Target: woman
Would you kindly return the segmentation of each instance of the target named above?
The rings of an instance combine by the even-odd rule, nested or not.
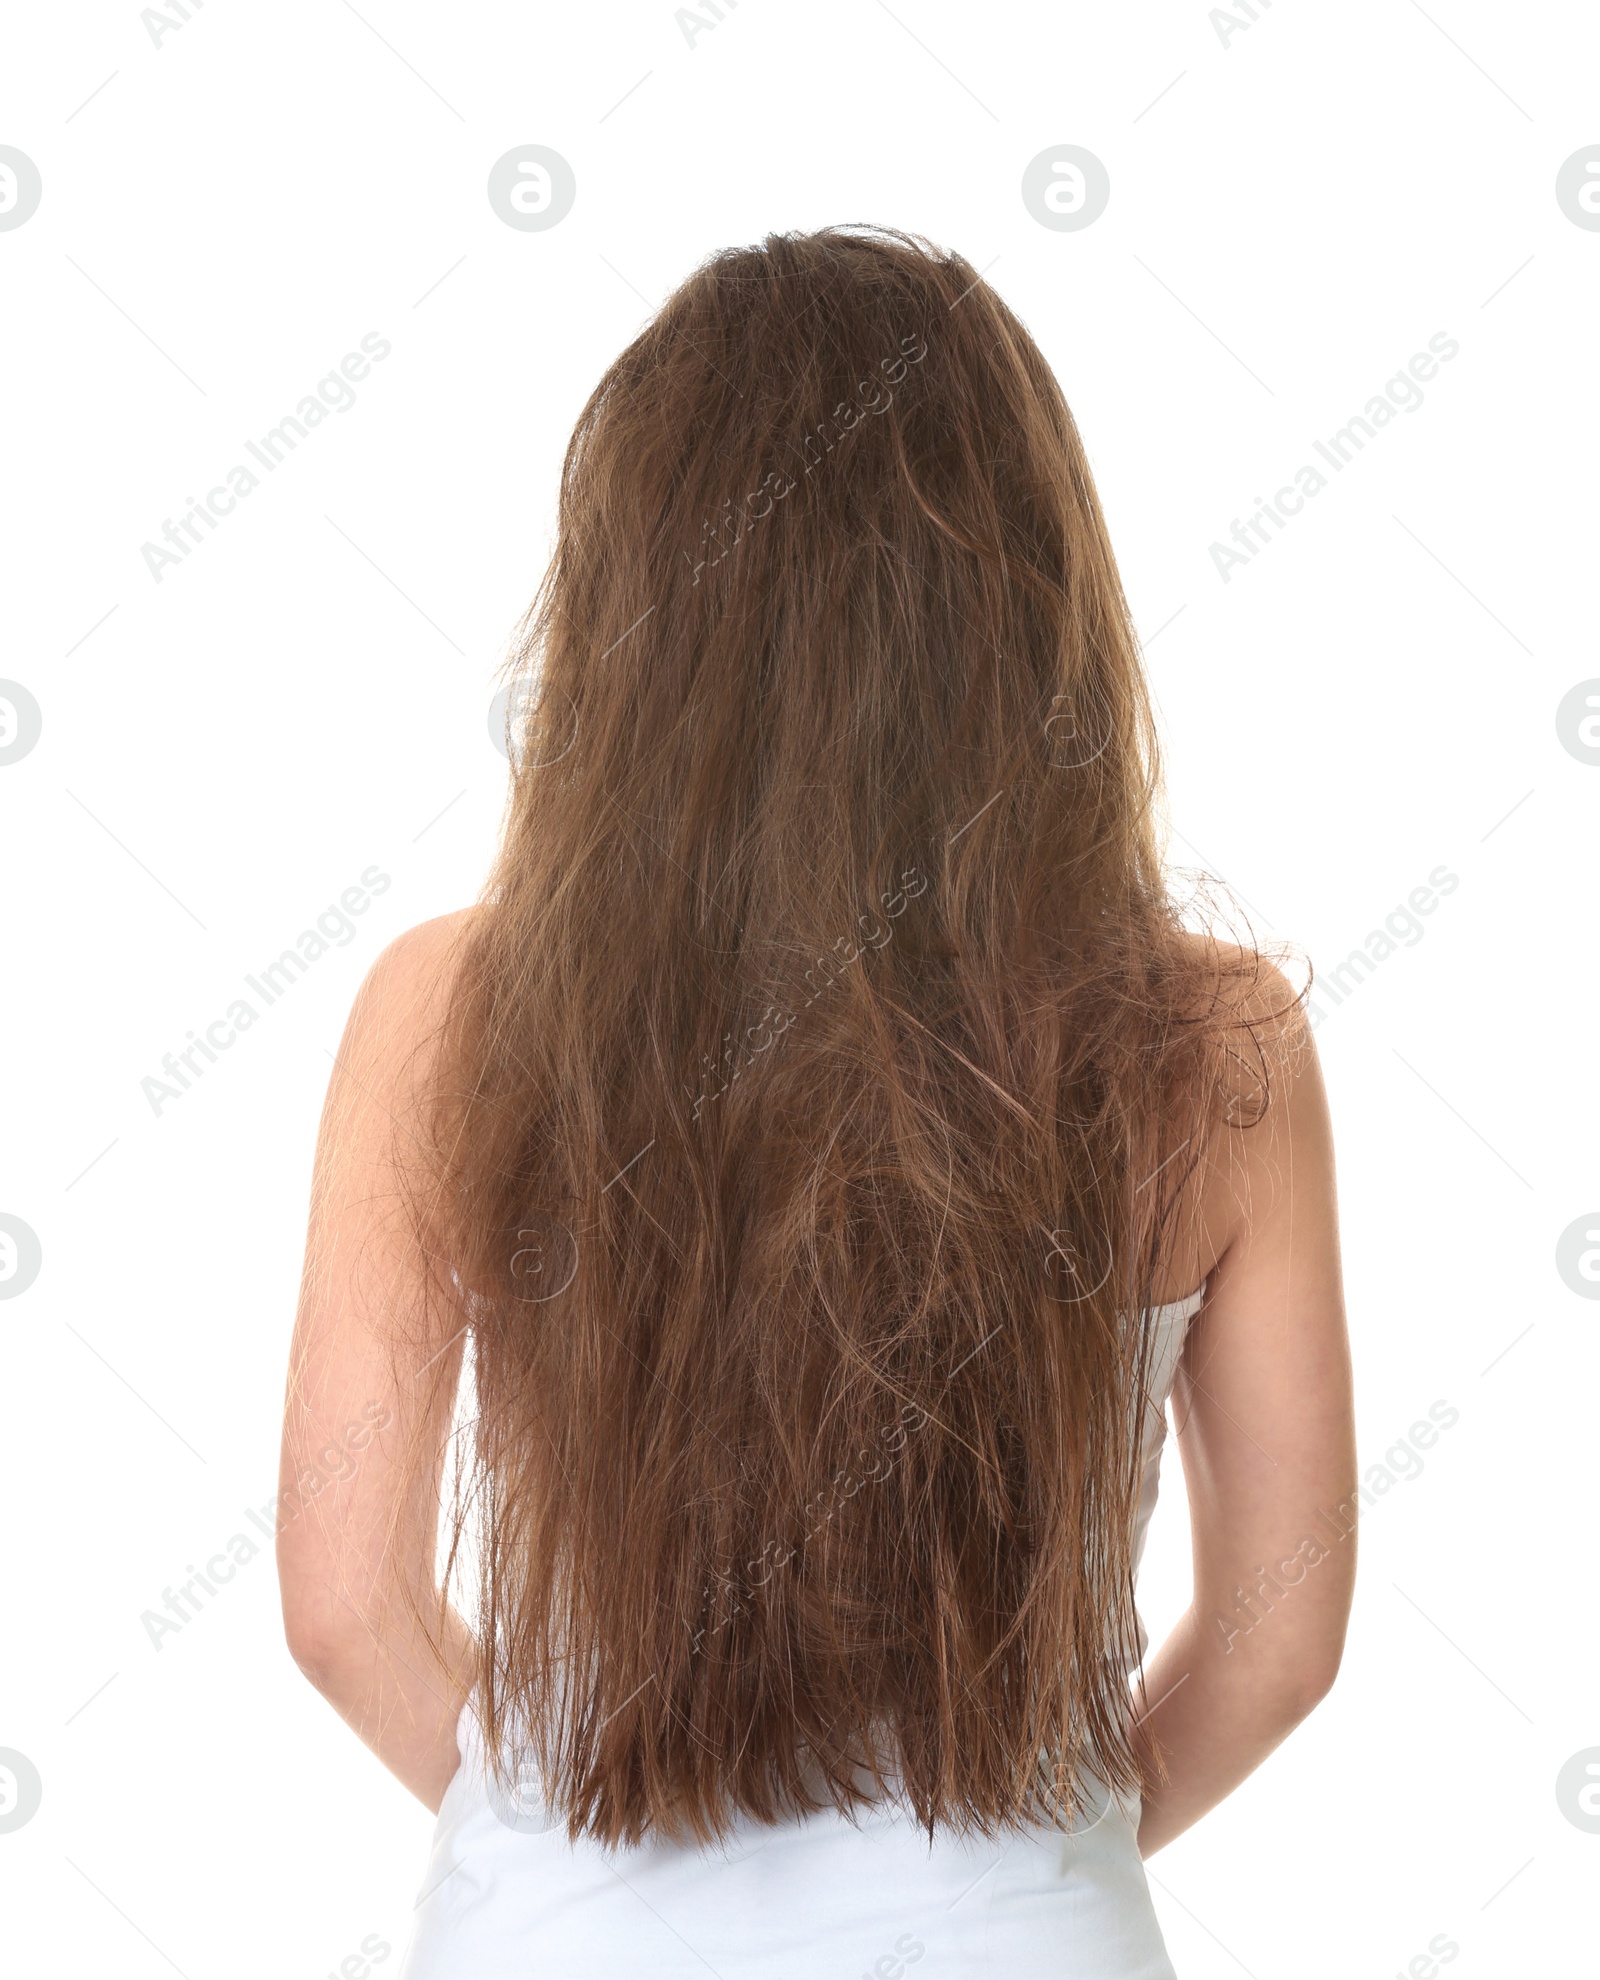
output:
[[[281,1568],[288,1643],[307,1676],[439,1821],[406,1972],[434,1976],[877,1973],[1171,1975],[1141,1863],[1242,1781],[1330,1687],[1350,1601],[1354,1540],[1329,1520],[1356,1484],[1327,1109],[1300,1003],[1270,963],[1182,926],[1157,856],[1157,763],[1138,651],[1082,447],[1056,382],[1027,332],[965,260],[889,230],[829,229],[713,256],[612,365],[584,409],[565,460],[557,550],[514,657],[521,703],[508,825],[480,905],[412,930],[383,953],[359,995],[328,1092],[286,1418]],[[1171,1388],[1193,1515],[1194,1602],[1149,1663],[1132,1593]],[[313,1501],[293,1485],[349,1424],[383,1425]]]

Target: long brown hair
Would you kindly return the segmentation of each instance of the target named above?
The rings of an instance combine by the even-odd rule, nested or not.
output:
[[[1059,386],[1025,328],[963,257],[886,228],[829,228],[712,255],[608,368],[580,416],[564,462],[555,554],[514,648],[511,800],[501,850],[463,942],[427,1112],[427,1243],[466,1290],[477,1406],[451,1530],[477,1520],[479,1684],[490,1746],[524,1741],[572,1835],[716,1837],[738,1813],[762,1820],[899,1791],[924,1825],[986,1830],[1074,1813],[1086,1769],[1118,1791],[1141,1785],[1127,1680],[1138,1659],[1130,1563],[1152,1298],[1213,1129],[1223,1057],[1248,1045],[1223,979],[1253,965],[1183,935],[1155,841],[1156,749],[1138,649],[1082,445]]]

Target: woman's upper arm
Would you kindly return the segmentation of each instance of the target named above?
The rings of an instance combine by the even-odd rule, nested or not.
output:
[[[1309,1028],[1298,1009],[1263,1030],[1268,1102],[1256,1124],[1220,1130],[1215,1180],[1232,1234],[1207,1282],[1206,1302],[1190,1331],[1174,1395],[1193,1534],[1195,1611],[1219,1649],[1251,1661],[1262,1679],[1310,1703],[1331,1685],[1342,1648],[1354,1574],[1353,1496],[1356,1478],[1351,1367],[1343,1306],[1332,1138],[1325,1090]]]
[[[440,1317],[450,1314],[407,1190],[418,1179],[421,1144],[411,1126],[448,986],[448,965],[463,916],[449,916],[408,931],[379,955],[356,997],[329,1082],[317,1143],[303,1276],[291,1353],[281,1456],[278,1557],[287,1638],[298,1661],[313,1672],[352,1642],[368,1641],[400,1590],[427,1596],[433,1585],[438,1479],[411,1463],[419,1438],[436,1429],[440,1455],[450,1423],[440,1401],[452,1395],[462,1349]]]

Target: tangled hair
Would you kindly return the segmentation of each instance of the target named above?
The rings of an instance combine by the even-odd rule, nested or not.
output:
[[[1081,441],[1055,378],[1024,327],[964,258],[897,231],[853,227],[780,235],[708,258],[611,365],[581,413],[564,462],[555,553],[511,655],[513,784],[500,854],[462,939],[421,1130],[430,1154],[425,1243],[456,1275],[469,1319],[477,1414],[451,1514],[451,1559],[474,1521],[480,1705],[497,1772],[506,1741],[528,1754],[573,1837],[715,1839],[740,1815],[760,1821],[897,1794],[930,1833],[1072,1819],[1090,1775],[1121,1793],[1146,1785],[1130,1722],[1129,1675],[1139,1662],[1131,1561],[1153,1297],[1221,1114],[1226,1059],[1249,1057],[1254,1032],[1227,980],[1259,971],[1259,955],[1185,932],[1155,842],[1156,747],[1137,645]]]

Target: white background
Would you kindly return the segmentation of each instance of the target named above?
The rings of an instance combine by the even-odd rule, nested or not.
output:
[[[1460,887],[1318,1028],[1337,1124],[1364,1466],[1443,1398],[1460,1420],[1368,1516],[1348,1661],[1331,1699],[1230,1802],[1149,1865],[1179,1975],[1384,1980],[1445,1933],[1460,1976],[1590,1972],[1599,1840],[1561,1815],[1556,1772],[1600,1739],[1593,1539],[1598,1307],[1567,1288],[1554,1267],[1559,1233],[1597,1206],[1594,853],[1600,773],[1560,747],[1556,705],[1600,666],[1592,623],[1599,240],[1557,207],[1557,167],[1599,136],[1600,19],[1583,7],[1279,1],[1225,39],[1199,0],[978,10],[938,0],[747,0],[690,43],[667,0],[562,8],[329,0],[289,9],[213,0],[156,43],[133,3],[14,11],[0,93],[0,138],[38,163],[43,204],[1,242],[8,635],[0,670],[38,697],[42,741],[0,774],[10,970],[1,1207],[40,1235],[39,1280],[0,1310],[1,1745],[27,1754],[45,1784],[40,1813],[0,1841],[0,1954],[9,1973],[318,1980],[373,1934],[401,1946],[431,1824],[293,1671],[266,1551],[158,1651],[139,1619],[269,1498],[316,1115],[349,999],[380,946],[405,926],[472,899],[491,851],[506,778],[485,726],[495,664],[543,566],[564,439],[599,371],[706,251],[853,218],[906,225],[966,253],[1034,330],[1080,419],[1147,650],[1169,749],[1175,860],[1223,874],[1274,937],[1334,966],[1442,863]],[[140,1085],[373,863],[393,884],[338,946],[180,1099],[154,1114]],[[1460,355],[1271,545],[1224,584],[1208,550],[1442,330]],[[373,330],[393,351],[277,472],[157,585],[139,553]],[[573,212],[548,233],[507,228],[484,195],[490,164],[526,141],[555,147],[577,173]],[[1019,196],[1027,161],[1058,142],[1088,146],[1110,170],[1110,207],[1082,233],[1044,229]],[[1144,1608],[1157,1637],[1187,1598],[1181,1490],[1174,1465],[1150,1548]]]

